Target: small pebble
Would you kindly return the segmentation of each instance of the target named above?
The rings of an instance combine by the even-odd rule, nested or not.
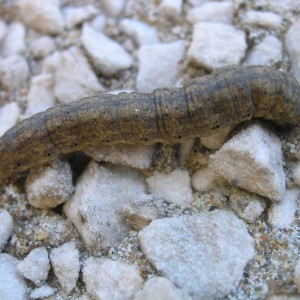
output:
[[[1,136],[8,130],[14,126],[17,122],[19,118],[20,114],[20,109],[17,103],[16,102],[13,102],[6,104],[1,107],[0,108],[0,136]]]
[[[75,242],[69,242],[51,250],[50,257],[54,272],[60,283],[64,291],[68,294],[76,287],[76,283],[79,275],[80,267],[79,256],[79,252],[76,246]]]
[[[246,37],[244,32],[231,25],[213,22],[200,22],[194,25],[192,42],[187,54],[189,62],[198,65],[203,66],[208,69],[212,69],[232,65],[239,64],[244,56],[247,46],[246,41]],[[222,51],[218,51],[218,49],[222,49]]]
[[[42,286],[33,290],[30,294],[30,297],[33,299],[39,299],[46,298],[54,294],[56,290],[46,284]]]
[[[42,283],[47,280],[49,269],[50,271],[50,265],[48,255],[48,253],[45,247],[34,248],[21,262],[20,261],[17,267],[19,272],[27,279],[31,280],[36,286],[38,286]]]
[[[94,67],[97,72],[106,76],[110,76],[116,73],[129,68],[133,65],[133,60],[129,53],[118,43],[100,32],[98,32],[89,25],[85,24],[83,28],[82,33],[81,39],[83,46],[91,60]],[[105,47],[102,46],[105,45]]]
[[[13,230],[13,220],[11,216],[6,210],[2,209],[0,209],[0,251],[1,253],[4,248],[5,244],[6,244],[8,239],[11,235]]]
[[[25,27],[22,23],[18,22],[13,22],[7,27],[6,34],[1,46],[1,56],[4,57],[8,57],[14,55],[20,55],[24,53],[26,48],[25,41],[25,37],[26,31]]]
[[[54,35],[61,33],[64,27],[64,23],[63,16],[60,9],[60,0],[46,0],[42,1],[30,0],[19,0],[18,4],[20,15],[25,24],[30,27],[47,34]]]
[[[131,265],[121,262],[108,259],[98,259],[90,256],[86,261],[83,270],[83,280],[86,285],[87,290],[92,299],[100,300],[105,299],[115,300],[126,299],[131,299],[138,290],[142,288],[143,284],[143,280],[140,275],[140,271],[136,265]]]
[[[179,77],[180,61],[183,59],[185,42],[180,40],[175,42],[164,44],[144,45],[139,48],[138,56],[139,64],[139,68],[136,85],[137,89],[142,92],[152,92],[155,88],[170,87],[174,87],[175,84]]]
[[[188,171],[178,169],[166,174],[158,172],[157,171],[151,176],[146,179],[149,191],[153,196],[164,198],[167,202],[176,204],[181,207],[187,207],[191,205],[193,198],[191,187],[190,178]]]

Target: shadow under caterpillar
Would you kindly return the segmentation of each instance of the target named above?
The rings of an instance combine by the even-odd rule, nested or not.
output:
[[[95,97],[84,98],[77,102],[57,106],[35,115],[19,123],[0,138],[0,181],[11,178],[13,175],[37,165],[41,165],[53,159],[62,153],[67,153],[82,149],[87,146],[122,144],[151,144],[159,142],[168,143],[177,143],[189,138],[211,135],[219,129],[231,124],[236,124],[254,118],[261,118],[271,120],[282,125],[297,125],[300,118],[300,88],[298,83],[291,75],[263,66],[220,68],[212,74],[194,79],[182,88],[158,89],[151,93],[122,93],[118,95],[105,94]]]

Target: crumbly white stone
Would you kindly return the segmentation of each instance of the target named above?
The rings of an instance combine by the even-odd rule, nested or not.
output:
[[[297,163],[293,170],[293,178],[295,183],[299,188],[300,186],[300,163]]]
[[[54,89],[55,95],[61,103],[66,103],[78,100],[84,97],[93,96],[97,95],[103,89],[91,67],[87,59],[83,54],[80,49],[76,47],[71,48],[62,52],[58,56],[54,54],[52,64],[53,62],[52,68],[53,67],[55,75],[55,85]],[[48,69],[51,68],[49,65]]]
[[[272,12],[262,11],[247,11],[247,12],[242,20],[245,24],[247,24],[265,27],[273,29],[277,29],[281,27],[282,25],[282,21],[283,21],[281,16]]]
[[[56,46],[55,42],[53,38],[49,36],[42,36],[38,38],[31,41],[30,46],[32,53],[33,57],[37,58],[38,59],[43,58],[49,55],[55,51],[56,47]]]
[[[297,209],[297,200],[299,197],[299,189],[297,188],[292,188],[294,189],[290,189],[286,190],[286,191],[282,197],[281,201],[278,203],[274,203],[271,207],[268,212],[268,222],[273,226],[275,226],[279,228],[286,228],[290,226],[291,226],[292,222],[293,222],[295,213]]]
[[[33,290],[30,294],[30,298],[35,299],[47,298],[55,293],[55,289],[54,289],[48,285],[47,286],[46,284],[42,286]]]
[[[184,291],[177,288],[176,287],[172,282],[167,279],[163,277],[153,277],[149,279],[148,279],[144,286],[142,290],[138,291],[135,295],[133,300],[154,300],[152,299],[159,300],[191,300],[192,298]]]
[[[1,253],[8,239],[12,233],[13,229],[13,220],[11,216],[6,210],[2,209],[0,209],[0,251]]]
[[[265,37],[260,43],[253,47],[247,56],[243,64],[244,65],[267,65],[272,66],[281,61],[282,59],[282,53],[283,47],[282,43],[279,39],[274,36],[270,35],[270,36]]]
[[[96,17],[90,22],[91,27],[97,31],[101,32],[102,31],[104,30],[106,23],[106,19],[105,15],[100,15]]]
[[[91,60],[94,67],[97,72],[106,76],[110,76],[120,71],[130,68],[133,64],[133,60],[130,54],[118,43],[112,39],[100,32],[98,32],[89,25],[85,24],[82,31],[81,40],[83,46]],[[105,45],[105,47],[102,46]]]
[[[298,38],[300,34],[300,20],[298,20],[291,25],[286,34],[285,39],[285,44],[290,58],[292,63],[292,69],[295,76],[299,83],[300,81],[300,63],[299,65],[300,57],[300,39]]]
[[[75,242],[71,241],[73,242],[68,242],[58,247],[51,250],[50,257],[54,272],[60,283],[64,291],[68,294],[76,287],[76,283],[79,275],[80,267],[79,255],[79,251],[76,247]]]
[[[129,231],[129,225],[126,223],[122,213],[123,207],[127,204],[129,200],[140,195],[144,198],[145,192],[144,178],[139,173],[124,167],[107,167],[101,166],[95,162],[91,162],[78,182],[76,188],[73,198],[65,204],[64,209],[65,214],[71,219],[89,250],[90,251],[96,253],[113,245],[114,243],[127,235]]]
[[[299,292],[300,294],[300,259],[299,259],[296,264],[295,268],[293,281],[296,286],[298,294]]]
[[[199,6],[195,7],[190,10],[189,11],[187,17],[188,21],[194,24],[203,21],[215,22],[219,22],[231,24],[232,23],[233,7],[232,1],[219,2],[217,1],[212,1],[203,4]]]
[[[75,6],[65,6],[62,10],[65,20],[65,24],[68,29],[70,29],[83,23],[86,21],[90,20],[96,16],[99,12],[99,11],[94,5],[90,4],[89,5],[77,7]]]
[[[0,294],[2,299],[7,299],[22,300],[27,299],[27,292],[26,294],[27,286],[24,280],[21,276],[17,270],[18,260],[12,256],[8,254],[0,254]]]
[[[164,198],[167,202],[176,204],[181,207],[188,207],[193,202],[193,197],[191,188],[190,177],[187,170],[183,170],[177,169],[169,173],[161,173],[157,171],[151,176],[146,179],[147,184],[149,192],[154,196]]]
[[[163,203],[163,199],[150,196],[152,195],[146,195],[143,197],[138,197],[134,198],[129,201],[128,205],[123,208],[123,213],[125,217],[127,222],[131,224],[135,230],[140,230],[146,226],[152,221],[156,219],[164,217],[165,213]]]
[[[216,174],[216,173],[208,168],[202,168],[195,172],[192,177],[192,186],[196,191],[201,192],[208,192],[212,190],[224,181],[224,179]]]
[[[60,0],[46,0],[42,1],[30,0],[19,0],[18,4],[20,15],[22,19],[26,25],[44,33],[52,35],[58,34],[62,32],[64,26],[64,22],[62,14],[60,8]]]
[[[166,277],[178,287],[188,291],[193,299],[214,299],[224,297],[233,288],[237,287],[247,263],[254,255],[254,241],[249,234],[244,223],[231,212],[223,211],[215,211],[210,213],[202,213],[192,216],[187,216],[159,219],[152,222],[139,233],[142,250],[148,260],[154,265],[156,269],[162,276]]]
[[[86,261],[83,270],[83,281],[85,282],[87,290],[92,299],[99,300],[105,299],[116,300],[124,299],[125,300],[130,300],[134,295],[143,285],[143,280],[139,273],[138,267],[134,265],[130,265],[122,262],[115,261],[108,259],[98,259],[90,256]]]
[[[28,64],[26,60],[23,56],[17,55],[12,55],[6,58],[0,59],[0,82],[3,89],[10,91],[17,91],[26,86],[29,73],[29,69]]]
[[[138,54],[139,64],[139,68],[136,85],[137,89],[142,92],[150,92],[157,88],[164,87],[173,87],[177,80],[179,76],[179,61],[183,59],[185,42],[180,40],[175,42],[163,44],[145,45],[140,48]]]
[[[70,199],[70,198],[74,191],[72,180],[72,173],[70,165],[68,162],[64,162],[59,160],[55,160],[51,166],[40,167],[35,169],[31,169],[31,171],[26,180],[25,184],[25,188],[28,201],[33,206],[37,208],[46,209],[53,208]]]
[[[231,208],[242,218],[247,221],[253,223],[262,213],[265,209],[266,207],[266,203],[263,198],[258,196],[254,194],[250,194],[244,191],[239,190],[238,192],[237,190],[233,192],[229,196]]]
[[[129,166],[134,168],[143,169],[148,169],[151,165],[155,150],[155,146],[151,145],[150,146],[122,145],[118,145],[116,146],[112,146],[90,147],[84,149],[84,152],[95,160],[99,162],[103,161],[110,162],[114,164],[119,164]]]
[[[1,19],[0,20],[0,41],[1,43],[6,34],[7,26],[5,22]]]
[[[18,22],[12,22],[7,28],[5,37],[1,45],[1,56],[4,57],[8,57],[14,55],[20,55],[24,53],[25,51],[25,37],[26,31],[25,27],[22,23]]]
[[[20,109],[17,103],[16,102],[13,102],[6,104],[1,107],[0,108],[0,136],[2,136],[6,131],[14,126],[17,122],[19,118],[20,114]]]
[[[162,0],[158,8],[161,13],[162,11],[162,14],[173,18],[181,14],[182,13],[182,9],[183,1],[181,0]]]
[[[274,201],[279,201],[282,197],[285,191],[285,176],[283,168],[283,156],[281,148],[281,143],[278,137],[272,132],[266,128],[258,124],[252,124],[247,129],[243,130],[233,137],[226,143],[214,154],[210,158],[210,168],[220,175],[227,179],[233,185],[261,195],[269,198]]]
[[[145,23],[141,21],[140,21],[127,18],[122,20],[121,19],[120,26],[121,30],[131,37],[132,37],[136,44],[140,46],[140,45],[153,44],[159,43],[159,41],[156,28]]]
[[[45,247],[34,248],[22,261],[20,261],[17,267],[20,274],[21,274],[27,279],[28,279],[38,286],[42,283],[47,280],[49,269],[50,271],[50,265],[48,255],[48,253]]]
[[[100,0],[102,6],[109,15],[114,17],[118,17],[121,13],[122,12],[127,1],[128,0]]]
[[[55,105],[54,84],[54,78],[52,74],[46,73],[42,73],[42,74],[32,77],[30,87],[27,96],[27,105],[25,115],[29,117],[30,116],[42,111],[44,111],[49,108]]]
[[[206,67],[208,69],[212,69],[240,63],[245,54],[247,47],[245,33],[237,28],[230,25],[214,22],[200,22],[194,25],[192,42],[187,55],[190,63]]]

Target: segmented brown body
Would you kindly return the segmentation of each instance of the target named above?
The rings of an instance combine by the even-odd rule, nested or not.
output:
[[[214,74],[194,79],[186,86],[182,88],[166,89],[159,89],[151,93],[122,93],[118,95],[103,95],[96,97],[85,98],[77,102],[51,108],[19,123],[0,138],[0,182],[19,172],[29,169],[33,166],[42,164],[52,159],[61,153],[66,153],[81,149],[88,145],[133,144],[149,144],[158,142],[171,143],[176,143],[188,138],[199,136],[207,136],[219,129],[232,123],[236,124],[252,118],[260,118],[269,119],[281,124],[298,124],[300,116],[300,88],[296,80],[290,75],[263,66],[254,66],[243,68],[237,67],[229,69],[219,70]]]

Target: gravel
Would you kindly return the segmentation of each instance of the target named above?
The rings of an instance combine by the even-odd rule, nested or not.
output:
[[[185,142],[181,145],[120,146],[81,149],[86,152],[60,156],[58,165],[68,164],[67,172],[63,171],[39,172],[34,171],[38,194],[34,194],[37,209],[28,188],[28,174],[23,174],[0,191],[1,217],[0,292],[4,299],[50,298],[87,300],[104,298],[109,299],[146,299],[150,297],[194,300],[204,293],[206,299],[294,299],[299,298],[299,236],[300,214],[299,190],[300,128],[283,130],[268,123],[274,137],[264,144],[261,139],[241,139],[241,129],[248,128],[249,123],[234,129],[230,128],[215,135]],[[0,12],[0,135],[24,118],[60,103],[68,103],[84,97],[119,91],[151,92],[157,88],[180,86],[194,78],[233,64],[245,65],[262,64],[293,74],[300,82],[299,53],[300,4],[293,0],[256,1],[162,0],[75,0],[17,0],[2,2]],[[241,162],[240,167],[233,170],[234,176],[228,181],[208,169],[208,157],[224,150],[224,142],[240,139],[227,171],[237,162]],[[247,171],[252,179],[247,187],[239,184]],[[241,158],[245,153],[252,154],[251,159]],[[199,291],[199,286],[206,281],[210,283]],[[262,158],[274,158],[262,165]],[[48,252],[53,258],[49,269]],[[266,137],[264,129],[260,131],[259,137]],[[145,237],[150,231],[153,237]],[[200,275],[204,281],[197,281]]]

